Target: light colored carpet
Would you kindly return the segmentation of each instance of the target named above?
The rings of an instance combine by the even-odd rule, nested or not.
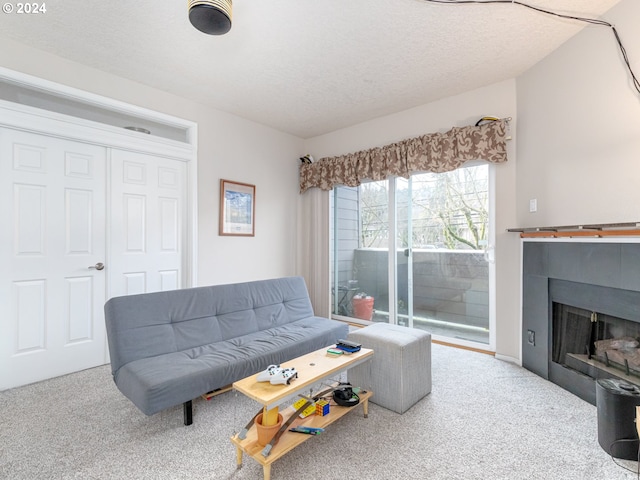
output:
[[[636,475],[616,465],[597,442],[597,408],[528,371],[486,355],[433,344],[433,391],[402,416],[372,404],[368,420],[363,418],[361,406],[272,465],[272,480],[296,480],[330,478],[367,479],[577,479],[636,479]],[[183,427],[181,406],[147,418],[118,392],[111,378],[108,365],[0,393],[0,479],[261,479],[263,470],[252,458],[245,458],[243,469],[236,470],[235,450],[229,439],[260,406],[233,391],[208,400],[194,401],[194,425]],[[636,462],[617,460],[634,471]]]

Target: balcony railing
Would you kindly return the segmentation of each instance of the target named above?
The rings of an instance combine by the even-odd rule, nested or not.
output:
[[[489,276],[488,265],[482,251],[466,250],[418,249],[412,251],[413,295],[413,322],[415,327],[428,329],[433,333],[487,343],[489,339]],[[350,285],[352,293],[362,292],[375,297],[373,321],[389,321],[388,251],[384,249],[355,249],[352,264],[342,263],[339,275],[340,285]],[[408,260],[404,251],[399,251],[397,260],[398,278],[397,310],[399,323],[407,322]],[[348,295],[342,303],[343,315],[345,310]]]

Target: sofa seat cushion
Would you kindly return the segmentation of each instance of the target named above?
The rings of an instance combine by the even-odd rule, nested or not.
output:
[[[319,317],[310,317],[298,321],[223,341],[184,350],[136,360],[121,367],[115,374],[115,381],[119,389],[145,414],[150,415],[166,408],[176,405],[176,400],[181,403],[191,400],[206,392],[220,388],[266,368],[269,364],[278,364],[335,342],[335,338],[346,338],[349,326]]]

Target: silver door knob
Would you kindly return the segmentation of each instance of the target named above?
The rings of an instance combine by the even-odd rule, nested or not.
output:
[[[92,266],[87,267],[90,269],[103,270],[105,267],[103,263],[99,262]]]

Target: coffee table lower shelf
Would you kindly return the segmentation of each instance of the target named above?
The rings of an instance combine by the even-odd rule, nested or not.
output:
[[[265,458],[261,453],[265,446],[257,443],[257,434],[255,424],[249,430],[244,440],[238,439],[237,434],[231,437],[231,441],[237,448],[237,465],[239,469],[242,465],[243,453],[248,454],[263,466],[264,480],[270,480],[270,472],[271,464],[302,443],[315,436],[286,431],[271,450],[269,455]],[[360,392],[360,403],[354,407],[344,407],[336,405],[331,405],[329,414],[325,416],[312,415],[303,419],[298,418],[292,423],[291,427],[303,425],[318,428],[325,428],[349,412],[358,409],[362,405],[364,417],[368,417],[368,401],[373,392]],[[296,412],[291,406],[280,412],[283,416],[283,423]]]

